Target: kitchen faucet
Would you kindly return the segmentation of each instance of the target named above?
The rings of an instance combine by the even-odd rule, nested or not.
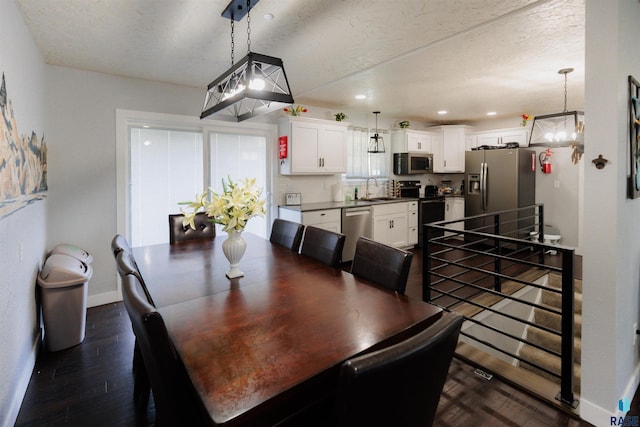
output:
[[[365,197],[366,199],[370,198],[369,185],[369,180],[373,179],[376,187],[376,190],[378,186],[376,178],[368,178],[366,182]]]

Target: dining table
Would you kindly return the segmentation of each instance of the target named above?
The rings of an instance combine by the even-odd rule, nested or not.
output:
[[[239,265],[245,276],[230,279],[224,275],[230,266],[222,251],[223,233],[212,239],[176,244],[159,244],[133,248],[133,255],[155,305],[164,320],[169,335],[211,425],[272,425],[303,408],[330,396],[338,390],[340,366],[349,359],[401,341],[428,327],[442,316],[441,308],[376,286],[341,269],[331,267],[250,233],[243,232],[248,247]]]

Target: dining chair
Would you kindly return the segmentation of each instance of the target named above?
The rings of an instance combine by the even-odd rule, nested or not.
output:
[[[131,248],[125,236],[120,234],[116,234],[111,242],[111,247],[114,257],[118,254],[117,253],[124,250],[125,251],[130,252]]]
[[[333,267],[338,267],[340,263],[345,240],[345,234],[337,233],[312,226],[306,226],[300,252],[303,255],[310,257]]]
[[[295,252],[299,251],[300,246],[304,229],[304,225],[295,222],[276,218],[273,223],[270,238],[269,240],[273,243],[290,249]]]
[[[124,304],[132,323],[134,333],[141,352],[154,399],[156,416],[155,422],[156,426],[196,425],[200,409],[197,403],[197,398],[168,334],[164,321],[161,315],[147,300],[140,282],[134,274],[128,274],[123,277],[123,284],[122,288]]]
[[[125,251],[120,251],[116,256],[116,264],[118,272],[122,278],[126,275],[130,274],[136,276],[141,284],[144,293],[147,300],[149,304],[155,306],[155,305],[142,276],[132,253]]]
[[[184,215],[182,214],[171,214],[168,216],[169,220],[169,226],[170,244],[181,242],[197,240],[210,239],[214,238],[216,234],[215,228],[215,224],[210,221],[206,213],[200,212],[195,215],[194,224],[196,229],[192,229],[189,225],[183,225]]]
[[[378,285],[392,290],[400,294],[404,294],[411,264],[413,254],[414,253],[380,243],[365,237],[359,237],[357,242],[353,261],[352,262],[351,273],[356,276],[363,278]]]
[[[150,386],[143,358],[141,354],[140,347],[136,338],[134,345],[134,350],[132,368],[134,376],[134,400],[137,407],[142,409],[147,407],[150,393]],[[118,273],[124,283],[125,276],[130,275],[134,276],[138,281],[148,303],[155,307],[155,305],[148,290],[133,256],[131,253],[123,250],[116,255],[116,262]]]
[[[342,365],[337,393],[335,418],[338,426],[370,425],[417,426],[432,426],[440,397],[457,343],[463,319],[459,314],[445,312],[441,318],[425,330],[401,342],[379,350],[350,359]]]

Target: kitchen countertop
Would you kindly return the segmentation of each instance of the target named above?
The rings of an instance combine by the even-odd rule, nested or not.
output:
[[[404,197],[396,198],[385,200],[362,200],[338,202],[327,202],[305,203],[298,205],[278,205],[278,207],[302,212],[331,209],[338,209],[359,207],[393,203],[397,203],[414,201],[418,201],[418,198]]]

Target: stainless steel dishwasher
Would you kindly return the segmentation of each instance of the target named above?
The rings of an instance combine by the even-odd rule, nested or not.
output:
[[[346,237],[342,255],[342,262],[353,261],[357,240],[361,236],[372,237],[372,210],[370,206],[363,207],[349,208],[342,209],[342,232]]]

